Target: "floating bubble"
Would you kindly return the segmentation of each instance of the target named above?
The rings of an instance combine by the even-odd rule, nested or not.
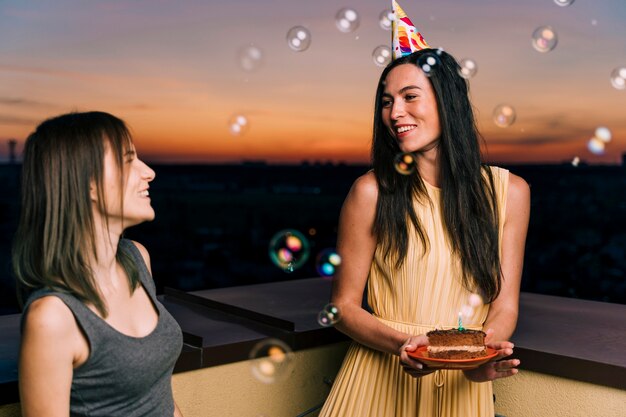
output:
[[[618,67],[612,71],[610,80],[613,87],[620,90],[626,89],[626,67]]]
[[[474,316],[474,308],[468,305],[464,305],[461,309],[460,314],[466,320]]]
[[[535,50],[542,53],[546,53],[551,51],[557,46],[558,38],[556,32],[549,26],[543,26],[538,28],[533,32],[532,39],[532,44]]]
[[[339,309],[334,304],[330,303],[325,306],[318,314],[318,322],[321,326],[325,327],[329,327],[334,325],[341,320]]]
[[[300,52],[304,51],[310,47],[311,41],[311,35],[310,31],[306,28],[302,26],[296,26],[291,28],[288,32],[286,37],[289,47],[296,52]]]
[[[580,159],[577,155],[576,158],[575,156],[571,162],[572,166],[577,167],[578,167],[578,166],[580,162]]]
[[[595,138],[596,138],[606,143],[610,142],[612,138],[612,134],[610,130],[608,128],[604,127],[598,127],[595,131]]]
[[[251,372],[256,379],[264,383],[269,384],[281,379],[287,377],[293,365],[293,354],[288,345],[277,339],[266,339],[256,344],[251,351],[249,357],[251,361]]]
[[[317,257],[316,263],[316,267],[317,271],[321,276],[326,277],[330,277],[334,275],[337,267],[341,264],[341,257],[337,253],[334,248],[329,248],[320,252]]]
[[[258,69],[262,65],[263,61],[263,53],[261,49],[255,46],[248,46],[241,49],[238,54],[238,58],[240,67],[245,71],[252,72]]]
[[[479,295],[475,293],[473,293],[469,296],[468,301],[469,305],[472,307],[476,308],[482,305],[483,303],[482,297]]]
[[[397,172],[402,175],[409,175],[416,171],[416,161],[415,156],[411,153],[398,153],[394,159],[394,167]]]
[[[429,52],[422,55],[418,58],[417,63],[418,67],[421,68],[424,73],[427,77],[431,76],[438,66],[440,62],[440,57],[435,53],[431,53]]]
[[[391,62],[391,51],[389,47],[381,45],[374,49],[373,54],[372,52],[372,57],[374,61],[377,66],[383,67],[387,65]]]
[[[475,62],[471,59],[466,58],[459,62],[460,67],[459,70],[459,75],[465,79],[469,79],[475,76],[477,72],[477,66]]]
[[[391,9],[386,9],[381,12],[379,16],[379,23],[380,27],[384,30],[391,30],[393,20],[395,19],[395,15]]]
[[[353,32],[358,28],[360,22],[358,13],[354,9],[348,8],[343,8],[337,12],[335,19],[336,25],[338,29],[342,32],[346,33]]]
[[[600,155],[604,154],[605,148],[605,142],[595,137],[590,139],[587,145],[589,151],[595,155]]]
[[[304,264],[309,256],[309,243],[305,236],[296,230],[286,229],[275,234],[270,241],[269,248],[269,256],[273,263],[284,271],[290,273]]]
[[[559,6],[564,7],[569,6],[574,3],[575,0],[554,0],[555,1],[553,2]]]
[[[248,128],[248,121],[245,115],[238,114],[231,116],[228,122],[229,130],[232,135],[242,135]]]
[[[494,109],[493,116],[494,123],[498,126],[503,128],[511,126],[514,122],[516,118],[516,113],[513,107],[509,105],[505,104],[500,104]]]

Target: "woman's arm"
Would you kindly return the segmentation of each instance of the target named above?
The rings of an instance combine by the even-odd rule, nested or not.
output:
[[[70,392],[74,366],[84,362],[88,356],[88,346],[69,308],[58,297],[46,296],[33,302],[26,313],[19,358],[19,385],[22,413],[23,417],[45,417],[68,416],[70,407]]]
[[[373,173],[369,172],[356,180],[344,202],[339,221],[337,249],[342,261],[334,278],[331,302],[339,308],[342,319],[334,326],[338,329],[363,345],[388,353],[399,355],[401,348],[410,335],[395,330],[383,324],[362,308],[362,302],[363,294],[376,246],[376,239],[373,232],[378,191],[376,181]]]
[[[517,323],[521,280],[524,256],[525,244],[530,212],[530,190],[526,182],[520,177],[510,174],[502,242],[501,268],[502,272],[502,283],[501,290],[497,298],[491,303],[484,327],[486,329],[494,329],[491,340],[509,340],[515,329]]]
[[[515,330],[518,316],[520,288],[523,264],[525,244],[530,212],[530,190],[526,182],[520,177],[510,174],[502,240],[502,255],[501,259],[502,279],[501,291],[496,299],[491,303],[484,327],[488,331],[487,344],[491,347],[497,349],[500,353],[496,359],[508,356],[513,353],[513,343],[507,342]],[[515,368],[520,362],[516,359],[512,359],[489,363],[472,371],[465,371],[466,376],[475,381],[485,381],[513,375],[518,372]]]

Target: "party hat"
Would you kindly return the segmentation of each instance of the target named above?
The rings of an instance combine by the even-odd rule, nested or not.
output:
[[[413,24],[404,11],[395,0],[392,0],[392,9],[394,16],[392,20],[392,56],[394,60],[403,56],[408,55],[416,51],[430,47],[419,31]]]

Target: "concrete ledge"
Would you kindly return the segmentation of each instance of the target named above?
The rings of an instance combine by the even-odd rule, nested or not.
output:
[[[323,328],[317,322],[317,314],[328,302],[330,295],[330,281],[319,278],[308,279],[186,293],[169,289],[160,299],[183,328],[185,344],[175,368],[175,373],[194,371],[248,360],[251,349],[259,342],[270,337],[282,340],[296,352],[332,345],[349,340],[346,336],[331,328]],[[522,362],[520,369],[626,391],[626,306],[614,304],[522,293],[518,327],[512,339],[516,346],[516,355]],[[0,405],[19,402],[17,384],[17,358],[19,342],[19,315],[0,316],[0,332],[3,336],[0,342]]]
[[[522,293],[520,303],[520,312],[517,329],[511,340],[516,344],[515,354],[521,361],[520,369],[524,369],[565,378],[626,390],[626,305],[614,304],[526,293]]]

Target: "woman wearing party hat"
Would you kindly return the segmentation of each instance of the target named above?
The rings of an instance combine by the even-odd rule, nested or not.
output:
[[[525,240],[529,217],[530,188],[522,179],[501,168],[481,164],[479,142],[466,82],[459,74],[459,66],[452,56],[441,50],[432,50],[394,0],[393,49],[394,60],[383,72],[377,87],[372,152],[373,170],[356,180],[341,211],[337,247],[343,263],[335,276],[332,299],[342,312],[342,320],[336,327],[354,339],[320,416],[381,417],[419,416],[458,417],[494,416],[491,380],[516,374],[519,360],[505,358],[513,354],[513,344],[508,341],[516,326]],[[435,370],[408,355],[428,343],[427,332],[437,328],[456,328],[459,309],[477,292],[483,301],[464,321],[463,328],[487,331],[487,345],[498,353],[491,361],[471,370]],[[362,308],[362,295],[366,285],[371,313]]]

